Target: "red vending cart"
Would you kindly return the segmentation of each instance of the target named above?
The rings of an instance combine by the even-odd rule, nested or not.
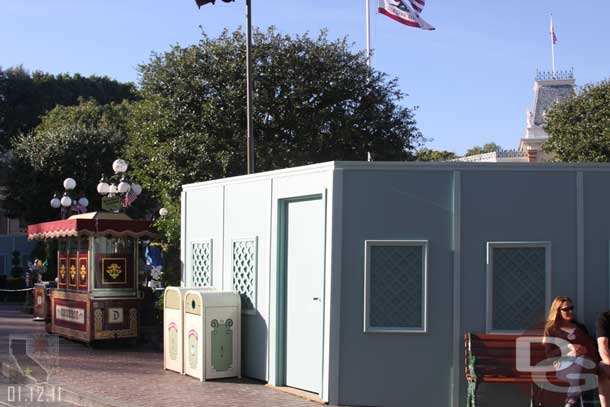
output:
[[[73,339],[88,342],[100,340],[137,337],[139,322],[139,307],[141,296],[138,279],[139,238],[155,238],[156,234],[150,230],[150,222],[132,219],[122,213],[93,212],[71,216],[67,219],[36,224],[28,226],[28,239],[33,240],[58,239],[57,288],[50,289],[51,309],[51,332]]]

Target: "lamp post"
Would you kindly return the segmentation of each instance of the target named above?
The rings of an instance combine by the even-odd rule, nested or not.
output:
[[[65,219],[71,211],[79,213],[86,212],[89,204],[88,199],[84,196],[77,200],[71,196],[76,187],[76,181],[72,178],[66,178],[63,182],[64,192],[61,198],[55,193],[50,201],[50,205],[52,208],[61,210],[61,218]]]
[[[127,174],[128,164],[125,160],[119,158],[114,161],[112,165],[114,175],[106,179],[103,173],[97,187],[97,191],[102,197],[102,209],[113,212],[120,212],[122,208],[127,208],[142,193],[142,187],[137,183],[129,184]]]
[[[247,174],[251,174],[255,172],[255,144],[253,136],[253,124],[252,117],[253,103],[252,96],[253,88],[252,65],[252,25],[251,0],[246,0],[247,33],[246,50],[246,83],[247,99],[247,131],[246,135],[247,147]],[[202,6],[210,3],[215,4],[215,0],[194,0],[200,9]],[[221,0],[226,3],[228,3],[236,0]]]

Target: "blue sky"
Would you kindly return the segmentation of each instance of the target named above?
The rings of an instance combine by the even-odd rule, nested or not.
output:
[[[375,68],[398,78],[402,90],[410,95],[403,103],[408,106],[420,106],[415,115],[424,136],[433,139],[427,146],[462,153],[470,147],[493,141],[506,148],[516,148],[525,126],[525,111],[533,102],[533,79],[537,68],[550,70],[549,13],[553,13],[557,38],[557,68],[574,68],[578,86],[610,77],[610,26],[606,21],[610,13],[610,4],[607,0],[569,1],[560,0],[498,1],[469,0],[459,1],[428,0],[423,17],[438,29],[430,33],[404,26],[375,13],[376,0],[371,0],[373,63]],[[190,45],[200,39],[200,26],[210,35],[215,36],[225,27],[232,29],[245,24],[245,0],[227,4],[219,0],[198,10],[193,0],[112,0],[96,1],[74,0],[0,0],[0,65],[4,68],[20,64],[31,70],[106,75],[122,81],[137,81],[136,65],[148,61],[151,51],[166,51],[171,44]],[[331,37],[348,36],[357,50],[365,47],[365,0],[306,1],[253,0],[253,24],[262,28],[274,25],[283,33],[317,32],[326,26]]]

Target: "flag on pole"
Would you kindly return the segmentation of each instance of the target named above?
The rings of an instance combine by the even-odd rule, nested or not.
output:
[[[137,199],[138,195],[133,189],[130,189],[128,193],[124,196],[123,207],[127,208],[128,207]]]
[[[378,12],[387,16],[394,20],[406,25],[427,30],[434,30],[435,28],[422,19],[420,15],[425,5],[425,0],[379,0],[378,5]]]
[[[553,46],[555,43],[556,45],[557,39],[556,35],[555,33],[552,18],[551,16],[550,23],[550,32]]]
[[[204,5],[210,3],[214,4],[215,2],[215,0],[195,0],[196,3],[199,8]]]

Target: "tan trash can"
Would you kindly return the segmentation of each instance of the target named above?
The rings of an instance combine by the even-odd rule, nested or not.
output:
[[[163,318],[164,352],[164,369],[173,371],[184,374],[184,369],[183,362],[184,358],[183,345],[183,322],[184,314],[183,310],[184,296],[186,292],[193,289],[178,287],[167,287],[164,292],[164,314]],[[214,287],[203,287],[194,290],[214,290]]]
[[[196,291],[190,290],[185,293],[184,306],[184,374],[204,380],[221,378],[241,376],[241,302],[240,295],[235,292],[205,291]]]

